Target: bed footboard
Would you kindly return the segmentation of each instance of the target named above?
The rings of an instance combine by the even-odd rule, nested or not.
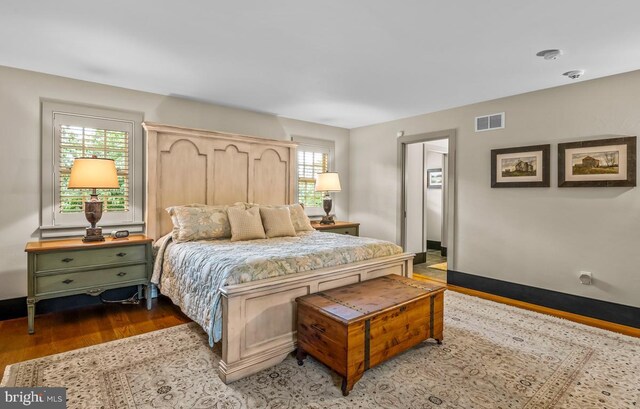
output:
[[[223,327],[222,336],[222,358],[219,365],[219,377],[227,384],[275,365],[284,360],[288,354],[296,349],[296,298],[305,295],[390,274],[412,277],[413,258],[414,254],[404,253],[396,255],[293,275],[229,286],[222,288]]]

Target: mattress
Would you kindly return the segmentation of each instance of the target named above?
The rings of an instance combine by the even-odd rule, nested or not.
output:
[[[220,289],[225,286],[304,272],[398,254],[402,252],[401,247],[389,242],[370,238],[356,237],[316,231],[298,233],[296,237],[289,237],[233,242],[228,239],[173,243],[169,235],[156,242],[156,256],[152,281],[167,296],[189,317],[202,326],[209,336],[210,344],[219,341],[222,335],[222,314]]]

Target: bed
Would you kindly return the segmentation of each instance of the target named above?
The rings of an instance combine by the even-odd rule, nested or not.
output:
[[[213,242],[172,243],[166,237],[173,227],[165,208],[190,203],[200,203],[213,205],[246,202],[274,205],[291,204],[294,198],[295,170],[295,143],[224,133],[147,123],[143,123],[147,136],[147,195],[146,234],[156,241],[159,256],[153,281],[160,283],[160,291],[168,296],[207,331],[212,342],[220,340],[222,352],[218,372],[225,384],[242,378],[279,363],[296,348],[295,329],[295,298],[304,295],[389,274],[411,277],[413,254],[404,253],[393,244],[372,239],[345,237],[330,233],[308,232],[295,237],[231,243],[223,240]],[[225,268],[220,268],[215,255],[224,258]],[[196,264],[183,261],[191,258],[199,259]]]

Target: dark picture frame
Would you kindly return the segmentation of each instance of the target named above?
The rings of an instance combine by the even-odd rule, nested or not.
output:
[[[558,187],[636,187],[637,136],[620,137],[565,143],[558,144]],[[607,179],[608,169],[616,169],[615,173],[611,172],[611,177],[619,178],[622,172],[626,179]],[[626,152],[619,148],[626,145]],[[611,147],[610,150],[597,149]],[[572,174],[567,174],[568,169]],[[567,160],[571,161],[569,166]],[[621,165],[625,166],[621,170]]]
[[[430,189],[442,189],[443,183],[443,175],[442,168],[436,168],[432,169],[427,169],[427,188]],[[440,183],[434,183],[433,180],[434,177],[437,177],[438,173],[440,176]]]
[[[550,187],[550,144],[538,145],[518,147],[495,149],[491,149],[491,188],[518,188],[541,187]],[[525,169],[505,169],[502,164],[498,165],[498,160],[503,155],[510,155],[509,162],[516,162],[515,167],[522,165],[528,168]],[[531,158],[533,154],[536,157],[534,162],[523,160],[518,161],[518,157],[525,158]],[[534,181],[530,179],[535,178],[541,179]],[[498,174],[498,168],[500,168],[500,174]],[[514,176],[507,176],[511,173]],[[518,180],[519,177],[525,180]]]

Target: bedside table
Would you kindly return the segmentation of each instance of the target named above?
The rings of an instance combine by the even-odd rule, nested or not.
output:
[[[28,333],[34,334],[35,305],[39,300],[79,294],[85,294],[96,296],[109,289],[138,285],[138,296],[140,297],[143,284],[146,288],[146,307],[151,310],[151,289],[150,280],[153,268],[152,239],[142,235],[132,235],[127,238],[121,239],[106,238],[103,242],[84,243],[81,238],[32,242],[27,243],[25,250],[28,255],[28,294],[27,298],[28,320]]]
[[[319,231],[326,232],[341,234],[346,234],[355,236],[359,236],[359,223],[355,223],[342,221],[336,221],[335,224],[321,224],[318,222],[312,222],[311,224],[313,228]]]

